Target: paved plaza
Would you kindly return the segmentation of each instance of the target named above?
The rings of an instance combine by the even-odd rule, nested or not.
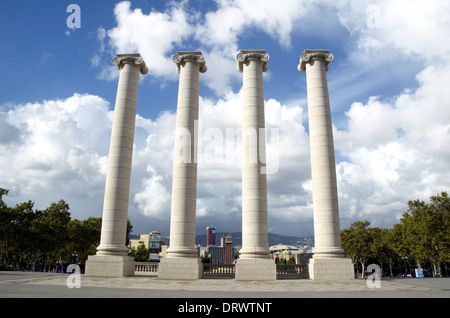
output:
[[[170,280],[160,280],[155,277],[145,277],[139,276],[119,278],[105,278],[80,276],[79,288],[68,288],[67,281],[70,274],[25,272],[0,272],[0,298],[181,298],[185,299],[200,298],[234,298],[258,298],[262,299],[271,298],[411,298],[450,298],[450,278],[410,278],[386,280],[382,279],[380,283],[380,288],[369,288],[365,279],[341,282],[325,282],[306,279],[267,281],[238,281],[231,279],[203,279],[192,281]],[[76,282],[72,280],[72,285]]]

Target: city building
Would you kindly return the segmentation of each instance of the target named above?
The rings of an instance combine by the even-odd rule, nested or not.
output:
[[[229,233],[225,238],[225,264],[232,264],[234,259],[233,246],[232,241],[232,237]]]
[[[221,238],[221,242],[219,246],[211,245],[206,246],[200,248],[200,256],[208,258],[211,264],[230,264],[235,263],[236,258],[237,259],[239,254],[238,251],[233,248],[232,238],[230,234]]]
[[[276,259],[289,261],[289,260],[294,258],[295,264],[307,264],[308,260],[312,257],[313,254],[307,251],[307,249],[303,247],[298,247],[290,245],[279,244],[269,247],[271,253],[270,255],[272,259]]]
[[[150,260],[158,260],[160,258],[167,248],[168,242],[168,238],[161,236],[160,232],[156,231],[153,231],[147,234],[141,234],[139,239],[130,239],[129,248],[136,248],[140,245],[144,245],[149,251],[150,255]]]
[[[212,245],[216,245],[215,232],[216,231],[215,227],[210,226],[212,227],[206,227],[206,233],[207,237],[206,246]]]

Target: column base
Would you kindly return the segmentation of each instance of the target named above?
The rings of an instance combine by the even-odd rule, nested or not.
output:
[[[268,258],[266,259],[257,259],[259,258],[251,259],[243,259],[239,258],[236,263],[235,268],[235,280],[242,281],[269,281],[276,280],[276,265],[273,259]]]
[[[86,276],[107,277],[125,277],[134,276],[135,269],[135,265],[134,258],[127,256],[96,255],[90,255],[86,263],[85,274]]]
[[[158,270],[158,279],[175,280],[197,280],[201,278],[203,273],[203,265],[200,258],[179,258],[162,258],[159,265]]]
[[[317,259],[311,258],[308,264],[309,278],[312,280],[321,280],[334,281],[353,280],[354,278],[354,266],[351,259],[345,258],[321,258]]]

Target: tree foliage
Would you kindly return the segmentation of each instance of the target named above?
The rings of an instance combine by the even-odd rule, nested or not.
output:
[[[341,231],[341,242],[347,257],[351,258],[361,269],[363,276],[368,262],[377,262],[381,267],[388,266],[389,274],[393,276],[395,266],[399,271],[411,273],[411,267],[430,268],[433,276],[442,275],[443,266],[447,274],[447,267],[450,262],[450,199],[445,191],[437,195],[430,197],[430,203],[418,200],[408,201],[408,209],[403,215],[399,223],[395,224],[392,229],[384,229],[376,227],[369,227],[370,221],[354,221],[349,228]]]
[[[134,257],[134,260],[137,262],[144,262],[148,260],[150,255],[149,250],[143,244],[139,244],[137,248],[133,247],[131,248],[129,254],[128,252],[128,256]]]
[[[363,274],[364,272],[365,265],[371,255],[371,250],[370,245],[372,240],[369,235],[368,227],[371,223],[368,221],[357,221],[352,223],[351,227],[342,231],[341,236],[341,242],[342,246],[346,252],[347,257],[351,258],[355,264],[359,263],[362,268]]]
[[[88,256],[96,253],[96,249],[100,242],[101,227],[102,219],[93,217],[83,220],[71,219],[68,203],[63,200],[53,203],[44,210],[36,210],[32,201],[25,202],[10,208],[4,201],[3,197],[8,194],[9,190],[0,188],[0,266],[4,268],[47,271],[55,268],[56,264],[68,264],[73,263],[84,264]],[[128,219],[127,230],[127,243],[132,228],[131,224]]]

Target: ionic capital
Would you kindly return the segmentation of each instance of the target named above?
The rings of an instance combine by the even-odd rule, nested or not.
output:
[[[204,73],[207,71],[206,63],[204,55],[199,51],[191,51],[189,52],[177,52],[177,54],[173,57],[173,61],[177,64],[177,70],[179,74],[180,72],[180,65],[184,60],[188,60],[193,61],[198,64],[199,68],[199,72]]]
[[[330,50],[305,50],[302,54],[300,58],[300,63],[299,61],[298,70],[301,72],[305,72],[306,68],[306,64],[311,63],[311,61],[318,60],[322,60],[325,64],[326,71],[328,71],[329,67],[328,65],[334,58],[333,54],[328,51]]]
[[[238,67],[237,68],[239,72],[243,72],[243,63],[248,59],[258,59],[261,61],[262,65],[262,71],[265,72],[269,69],[267,63],[269,59],[269,54],[267,54],[265,50],[241,50],[239,54],[237,56],[238,63]]]
[[[120,69],[122,68],[122,64],[128,63],[132,63],[139,67],[142,74],[146,74],[148,73],[148,69],[143,59],[140,54],[117,54],[112,61],[113,65],[115,65]]]

